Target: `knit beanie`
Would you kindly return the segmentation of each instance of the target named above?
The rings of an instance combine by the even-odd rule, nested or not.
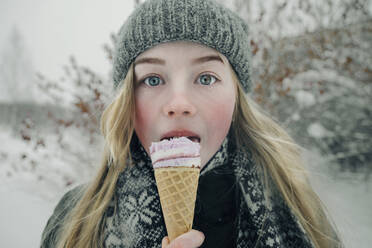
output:
[[[215,49],[227,58],[235,71],[243,88],[246,93],[250,91],[251,85],[250,61],[251,57],[248,34],[248,27],[244,20],[232,11],[213,0],[147,0],[136,8],[119,30],[116,41],[113,62],[113,78],[115,89],[119,86],[126,75],[130,66],[134,61],[137,56],[146,50],[158,44],[173,41],[189,41],[199,43]]]

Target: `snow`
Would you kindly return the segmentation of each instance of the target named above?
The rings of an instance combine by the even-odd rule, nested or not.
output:
[[[335,83],[346,88],[353,89],[357,87],[354,81],[350,78],[341,75],[335,71],[330,69],[323,68],[319,68],[316,70],[307,70],[306,72],[298,73],[292,80],[296,82],[307,82],[312,81],[316,82],[322,80]],[[314,66],[318,66],[320,67],[324,66],[323,63],[314,63]]]
[[[300,117],[299,111],[298,113],[297,111],[293,113],[290,118],[291,119],[294,121],[296,121],[300,120],[301,116]]]
[[[80,172],[76,166],[71,166],[63,159],[68,159],[68,156],[62,154],[62,152],[52,141],[55,137],[50,136],[46,142],[47,147],[35,150],[32,144],[29,145],[18,137],[17,134],[12,134],[0,127],[0,139],[2,142],[0,145],[0,161],[3,165],[0,169],[0,178],[2,183],[14,180],[21,180],[21,183],[27,183],[29,188],[38,191],[39,196],[48,199],[52,199],[56,192],[61,191],[67,186],[69,181],[76,182],[76,171]]]
[[[316,122],[310,124],[307,130],[310,135],[311,136],[315,138],[322,138],[329,135],[330,132],[322,125],[320,123]]]
[[[316,103],[315,98],[312,94],[303,90],[298,90],[297,92],[296,90],[295,96],[296,100],[300,107],[304,108],[305,107],[309,107],[315,104]]]
[[[307,151],[303,153],[304,160],[308,163],[307,168],[310,173],[310,180],[313,187],[327,208],[329,213],[333,220],[345,244],[345,247],[356,248],[367,248],[371,247],[372,239],[371,232],[372,234],[372,178],[366,178],[363,173],[335,172],[334,169],[327,160],[314,151]]]
[[[56,138],[52,135],[46,136],[46,147],[40,148],[35,150],[33,144],[22,141],[18,133],[12,133],[10,129],[0,125],[0,202],[0,247],[39,247],[42,232],[58,201],[67,190],[85,181],[88,174],[92,174],[92,172],[83,172],[81,167],[73,166],[77,162],[72,160],[68,154],[64,154],[52,141]],[[85,144],[83,139],[79,138],[81,145]],[[91,169],[86,164],[84,169]],[[80,137],[73,133],[71,133],[76,137]],[[67,163],[71,160],[71,164]]]
[[[0,185],[0,197],[1,201],[0,208],[0,217],[1,221],[0,228],[1,237],[0,246],[3,247],[15,248],[28,247],[38,247],[40,240],[42,231],[49,217],[52,213],[56,201],[49,201],[40,197],[37,192],[32,192],[31,190],[27,190],[27,184],[21,180],[9,183]],[[44,189],[40,188],[37,190],[41,191]],[[36,185],[31,185],[29,186],[33,187]]]

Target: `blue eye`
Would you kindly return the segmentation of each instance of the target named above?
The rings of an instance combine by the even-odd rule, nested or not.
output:
[[[159,77],[155,76],[150,76],[146,78],[143,81],[146,85],[151,86],[157,86],[161,83],[161,79]]]
[[[198,80],[202,85],[211,85],[217,81],[218,81],[218,79],[212,75],[210,74],[204,74],[199,77],[200,81]]]

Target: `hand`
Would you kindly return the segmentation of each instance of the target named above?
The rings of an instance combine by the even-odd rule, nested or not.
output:
[[[192,229],[190,231],[179,236],[171,242],[169,242],[169,238],[167,236],[163,238],[162,243],[162,248],[195,248],[199,247],[203,243],[205,238],[203,233]]]

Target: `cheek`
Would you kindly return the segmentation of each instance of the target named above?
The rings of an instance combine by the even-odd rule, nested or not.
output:
[[[210,107],[205,109],[206,113],[205,117],[206,122],[205,123],[207,128],[206,131],[206,135],[207,139],[203,144],[201,153],[202,165],[203,167],[207,162],[219,148],[224,139],[228,133],[229,129],[231,125],[232,116],[234,108],[234,100],[224,101],[219,102],[215,101]]]
[[[136,102],[135,115],[135,127],[142,127],[147,126],[147,124],[150,112],[149,108],[145,108],[146,104]]]
[[[136,101],[135,114],[134,128],[139,139],[146,150],[149,142],[151,130],[150,129],[152,121],[152,114],[153,112],[149,106],[146,102],[142,102]]]
[[[209,110],[211,110],[208,115],[208,117],[209,121],[213,123],[213,125],[217,130],[220,129],[221,131],[224,130],[228,129],[231,123],[232,116],[234,108],[234,103],[233,101],[229,101],[225,103],[214,104],[214,106]]]
[[[152,100],[153,98],[152,96],[148,96],[142,89],[137,89],[135,92],[135,121],[134,126],[138,128],[145,129],[149,126],[152,121],[152,115],[154,114],[154,110],[156,106],[155,107]]]

